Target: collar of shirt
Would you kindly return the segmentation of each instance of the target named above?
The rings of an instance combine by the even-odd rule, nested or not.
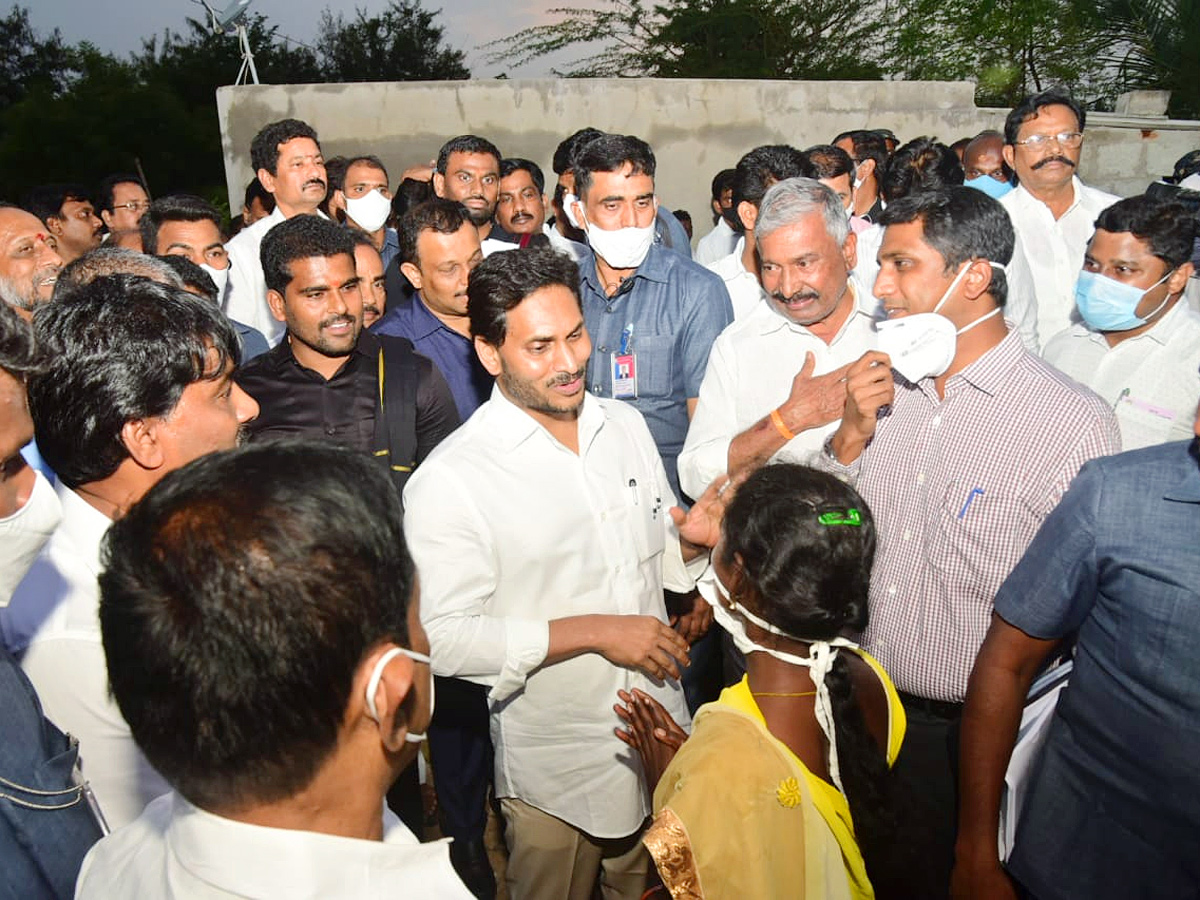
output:
[[[545,428],[526,411],[515,404],[504,394],[499,385],[495,384],[485,410],[489,421],[489,429],[499,449],[510,452],[539,433],[556,445],[562,446]],[[584,401],[577,420],[580,456],[584,453],[603,425],[606,418],[603,408],[590,393],[585,392]]]
[[[635,270],[633,275],[626,279],[613,297],[630,290],[635,279],[641,278],[665,284],[669,281],[672,260],[669,255],[674,252],[658,244],[652,244],[642,264]],[[582,282],[602,297],[608,296],[598,276],[595,253],[589,245],[586,253],[579,263]]]
[[[90,504],[81,496],[60,482],[55,485],[62,509],[62,522],[60,526],[71,540],[81,559],[97,576],[101,572],[100,550],[103,539],[113,521]]]
[[[363,329],[352,353],[330,379],[325,379],[317,373],[301,364],[292,353],[291,342],[287,337],[268,353],[267,357],[276,372],[283,372],[287,366],[292,365],[302,373],[309,374],[323,381],[332,381],[345,374],[356,355],[373,361],[379,352],[379,339],[367,329]]]
[[[1042,201],[1035,196],[1022,184],[1018,184],[1016,188],[1008,195],[1012,197],[1011,203],[1020,209],[1030,211],[1035,210],[1050,214],[1049,207]],[[1079,205],[1083,197],[1082,184],[1077,175],[1073,175],[1071,180],[1072,190],[1072,203],[1059,219],[1060,220],[1071,214]]]
[[[411,316],[413,341],[420,340],[439,331],[444,331],[457,338],[470,342],[470,340],[448,326],[436,316],[432,312],[424,302],[419,291],[414,295],[411,307]]]
[[[961,371],[946,380],[946,394],[947,398],[960,381],[964,382],[985,393],[994,396],[1000,393],[1008,382],[1008,373],[1027,352],[1017,331],[1011,329],[1003,340]],[[922,379],[917,387],[934,401],[938,401],[934,377]]]
[[[469,896],[450,867],[447,841],[421,844],[396,817],[384,814],[385,834],[380,842],[304,831],[257,826],[220,817],[195,807],[176,793],[156,802],[170,801],[171,808],[165,836],[168,852],[197,880],[240,896],[299,896],[342,897],[375,895],[381,880],[396,880],[397,888],[407,882],[423,892],[433,886],[424,882],[429,878],[449,897]]]
[[[1181,481],[1164,494],[1164,500],[1194,503],[1200,503],[1200,439],[1194,439],[1187,448],[1187,456],[1192,464]]]

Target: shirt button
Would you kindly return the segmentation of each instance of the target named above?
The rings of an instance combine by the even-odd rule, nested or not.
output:
[[[889,596],[893,596],[896,594],[897,590],[896,586],[889,586],[889,587],[887,592]]]
[[[607,518],[607,514],[603,511],[600,515],[600,519],[603,523]]]
[[[601,387],[600,383],[595,383],[592,388],[593,394],[599,395],[601,392]]]
[[[608,352],[608,348],[606,346],[602,345],[597,349],[602,353],[606,353]]]
[[[935,416],[931,421],[932,426],[936,427],[940,425],[941,420],[940,416]]]
[[[911,538],[911,531],[907,529],[903,533],[903,540],[908,542]]]
[[[921,472],[923,473],[919,473],[916,477],[917,483],[923,484],[925,480],[925,473]]]
[[[325,426],[324,430],[325,434],[332,436],[336,434],[336,429],[332,426]]]

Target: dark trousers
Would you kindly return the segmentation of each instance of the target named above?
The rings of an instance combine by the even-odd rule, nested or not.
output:
[[[443,834],[458,841],[482,843],[485,831],[488,788],[493,778],[493,750],[489,728],[489,713],[486,687],[456,678],[435,676],[436,703],[434,717],[429,729],[429,746],[435,789],[438,798],[439,818]]]
[[[899,793],[910,806],[906,819],[910,825],[908,837],[914,859],[920,861],[911,868],[911,886],[905,895],[939,900],[948,896],[957,826],[959,728],[961,716],[961,704],[940,703],[900,694],[907,718],[907,730],[902,748],[894,768]]]

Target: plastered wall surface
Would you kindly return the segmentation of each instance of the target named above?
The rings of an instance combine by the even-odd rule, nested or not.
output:
[[[548,192],[555,182],[549,163],[561,138],[584,126],[637,135],[651,143],[659,162],[657,191],[666,207],[691,211],[699,238],[709,229],[708,203],[711,177],[753,147],[768,143],[788,143],[801,148],[830,141],[838,132],[855,128],[891,128],[902,141],[929,134],[949,143],[987,128],[1001,129],[1007,110],[976,108],[970,82],[824,82],[644,79],[539,79],[330,85],[256,85],[221,88],[217,93],[231,210],[240,210],[245,185],[253,175],[248,152],[253,135],[267,122],[286,117],[302,118],[317,129],[326,156],[372,153],[382,158],[394,180],[405,167],[432,159],[445,139],[466,132],[488,137],[507,155],[533,158],[547,173]],[[1200,122],[1096,113],[1089,116],[1079,175],[1087,182],[1124,196],[1141,192],[1149,182],[1171,171],[1175,159],[1200,146]]]

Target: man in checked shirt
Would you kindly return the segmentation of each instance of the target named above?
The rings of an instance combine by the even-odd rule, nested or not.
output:
[[[870,625],[861,643],[884,664],[900,691],[908,718],[908,734],[895,770],[923,820],[917,857],[927,861],[914,876],[913,896],[946,898],[954,848],[958,723],[972,665],[989,625],[994,594],[1085,461],[1120,451],[1120,436],[1112,410],[1098,397],[1029,353],[1002,318],[1007,286],[1003,268],[1013,253],[1014,231],[1000,204],[974,189],[959,187],[905,198],[889,205],[881,220],[885,228],[874,290],[890,320],[880,324],[880,350],[866,353],[847,372],[847,403],[839,429],[827,440],[820,466],[854,483],[875,514],[879,538],[870,596]]]

